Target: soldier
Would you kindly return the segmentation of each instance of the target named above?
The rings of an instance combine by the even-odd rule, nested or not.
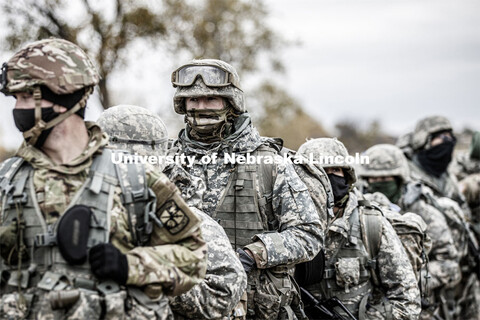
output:
[[[54,38],[31,43],[24,47],[2,66],[1,91],[16,98],[16,104],[13,112],[15,124],[23,133],[25,140],[15,156],[0,165],[0,177],[1,309],[1,318],[84,319],[162,319],[172,316],[165,294],[176,295],[183,293],[202,281],[206,267],[206,246],[201,236],[199,216],[191,211],[182,199],[178,190],[165,176],[147,165],[125,164],[114,165],[111,160],[115,152],[107,147],[108,138],[95,123],[83,121],[86,102],[100,78],[88,56],[76,45],[64,40]]]
[[[354,188],[356,178],[354,168],[345,162],[340,161],[336,163],[326,163],[322,164],[330,180],[335,200],[334,212],[335,216],[329,225],[325,238],[325,270],[323,279],[320,283],[310,284],[305,287],[318,299],[327,299],[335,296],[343,302],[356,317],[372,319],[417,319],[420,312],[420,295],[415,275],[403,246],[389,222],[370,204],[356,195]],[[319,138],[305,142],[297,152],[308,159],[319,161],[323,159],[347,159],[348,152],[342,143],[334,138]]]
[[[379,192],[383,194],[393,203],[398,205],[403,213],[409,211],[418,213],[427,224],[427,233],[432,240],[432,248],[428,257],[428,269],[422,271],[421,288],[432,294],[429,300],[430,307],[424,304],[425,311],[421,313],[423,318],[430,318],[434,311],[435,307],[439,307],[436,312],[441,314],[440,301],[446,297],[442,296],[444,290],[449,290],[459,283],[461,276],[459,264],[459,256],[450,230],[443,214],[430,204],[426,195],[430,190],[419,182],[410,181],[408,162],[399,147],[381,143],[370,148],[363,154],[369,157],[369,163],[361,165],[358,176],[367,182],[367,191],[373,193]]]
[[[480,233],[480,172],[475,174],[471,174],[467,176],[459,182],[460,188],[465,197],[470,209],[472,213],[472,224],[475,228],[475,232],[479,237]]]
[[[318,216],[305,184],[300,180],[291,163],[284,161],[278,154],[279,148],[273,139],[261,138],[251,123],[250,115],[246,111],[238,74],[232,66],[220,60],[206,59],[193,61],[172,72],[172,84],[177,88],[173,99],[175,112],[185,115],[186,128],[179,133],[179,137],[171,150],[171,154],[181,154],[195,158],[194,164],[184,167],[188,172],[204,181],[207,189],[203,196],[201,209],[223,226],[233,247],[236,248],[248,277],[248,319],[292,319],[303,316],[297,288],[291,276],[293,265],[312,259],[319,251],[323,244],[323,233]],[[239,163],[234,160],[247,156],[257,160],[253,163]]]
[[[447,171],[448,166],[451,161],[454,148],[456,141],[451,124],[444,116],[431,116],[418,121],[414,130],[411,134],[409,144],[403,142],[404,150],[410,150],[411,158],[409,162],[410,174],[412,180],[421,182],[432,190],[434,194],[428,194],[430,203],[443,213],[450,228],[459,256],[462,273],[462,281],[456,288],[455,294],[449,298],[449,309],[452,317],[460,319],[480,319],[480,285],[475,273],[478,267],[471,258],[478,253],[468,251],[468,242],[476,243],[470,230],[471,213],[464,196],[460,191],[456,177]]]
[[[460,153],[456,156],[450,167],[450,171],[460,180],[472,174],[480,173],[480,131],[476,131],[472,136],[469,152]]]
[[[170,299],[170,303],[176,319],[184,318],[189,319],[214,319],[227,318],[238,303],[246,288],[246,274],[234,251],[230,247],[228,238],[220,225],[206,214],[193,206],[200,204],[199,200],[205,189],[203,183],[200,179],[191,177],[185,170],[178,166],[168,165],[165,172],[170,180],[174,182],[182,193],[182,197],[202,219],[201,230],[208,247],[208,262],[206,275],[204,281],[187,292]],[[167,128],[159,116],[144,108],[126,105],[122,105],[108,108],[100,117],[96,123],[109,135],[109,145],[136,154],[146,156],[165,157],[167,150]],[[245,315],[245,310],[237,310],[234,310],[234,317],[240,317]]]
[[[411,133],[409,143],[402,142],[402,149],[407,157],[411,155],[411,161],[409,161],[410,173],[412,180],[421,182],[425,185],[432,189],[437,196],[450,198],[459,203],[469,216],[468,207],[466,207],[465,200],[458,187],[457,179],[446,170],[451,161],[454,148],[457,140],[453,134],[453,129],[448,119],[441,116],[431,116],[418,121],[414,131]]]

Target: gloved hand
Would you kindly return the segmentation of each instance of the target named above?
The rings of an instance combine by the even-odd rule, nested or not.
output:
[[[126,255],[121,253],[116,247],[109,243],[102,243],[91,248],[89,252],[89,261],[93,274],[100,279],[109,279],[113,280],[119,284],[125,284],[128,278],[128,263]]]
[[[238,248],[236,252],[238,253],[240,262],[241,262],[243,266],[246,273],[248,274],[256,267],[256,263],[255,261],[245,250]]]

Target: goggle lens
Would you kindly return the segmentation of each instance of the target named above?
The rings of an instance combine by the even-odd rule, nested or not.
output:
[[[208,86],[216,87],[217,86],[226,86],[230,84],[229,79],[229,73],[224,70],[214,66],[185,66],[175,71],[172,75],[172,83],[177,86],[189,86],[193,84],[198,76],[201,76],[204,83]]]

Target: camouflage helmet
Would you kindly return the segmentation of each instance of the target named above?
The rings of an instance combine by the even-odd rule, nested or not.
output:
[[[317,138],[309,140],[301,145],[298,150],[297,153],[309,159],[313,156],[313,160],[318,161],[323,168],[328,168],[339,167],[343,169],[349,185],[353,185],[356,181],[355,169],[352,164],[349,164],[345,161],[349,155],[348,151],[342,142],[334,138]]]
[[[2,65],[2,69],[0,89],[5,95],[12,95],[16,93],[25,92],[31,93],[35,101],[35,123],[33,127],[23,133],[26,142],[30,144],[35,145],[43,131],[48,130],[86,106],[86,102],[100,78],[92,62],[81,48],[71,42],[61,39],[51,38],[30,43],[17,52],[8,62]],[[79,101],[65,112],[46,122],[42,118],[41,104],[42,96],[41,86],[48,88],[56,95],[65,95],[75,93],[81,89],[86,88]]]
[[[30,43],[17,52],[2,68],[2,78],[1,91],[8,96],[18,92],[33,92],[36,86],[46,86],[53,92],[59,95],[70,94],[83,88],[94,86],[99,82],[100,77],[91,60],[81,48],[71,42],[61,39],[51,38]]]
[[[419,150],[427,144],[429,137],[433,134],[437,132],[451,130],[453,129],[450,121],[446,118],[442,116],[431,116],[421,120],[417,122],[415,129],[412,134],[411,139],[411,145],[414,150]]]
[[[167,153],[168,135],[167,128],[160,117],[147,109],[141,107],[130,105],[117,105],[109,108],[103,112],[96,123],[109,135],[109,144],[119,149],[126,150],[133,154],[145,156],[163,156]]]
[[[363,164],[359,167],[358,176],[363,178],[372,177],[399,176],[403,183],[407,182],[409,179],[409,169],[408,162],[401,149],[396,146],[388,144],[379,144],[369,148],[365,153],[363,154],[369,158],[369,163]]]
[[[214,96],[219,96],[227,99],[234,109],[241,113],[245,112],[244,94],[240,86],[240,79],[235,69],[229,64],[221,60],[213,59],[202,59],[198,60],[194,60],[189,63],[182,66],[172,73],[172,85],[177,88],[173,98],[175,112],[179,114],[185,114],[186,110],[185,103],[185,98],[191,97]],[[225,71],[228,75],[228,85],[220,86],[207,86],[208,81],[201,74],[195,75],[192,79],[196,80],[191,85],[185,86],[178,85],[176,82],[176,77],[179,71],[188,66],[198,66],[196,67],[206,66],[215,67]]]

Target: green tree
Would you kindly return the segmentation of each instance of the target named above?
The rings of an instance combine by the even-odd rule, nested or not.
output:
[[[102,78],[99,84],[101,102],[103,106],[107,107],[111,105],[111,99],[108,88],[109,77],[115,69],[121,67],[128,55],[128,50],[135,40],[144,39],[155,42],[162,38],[167,32],[161,16],[148,7],[146,2],[119,0],[100,2],[84,0],[77,1],[57,0],[23,0],[18,1],[5,1],[2,8],[5,13],[6,23],[9,27],[6,36],[6,41],[10,49],[16,50],[21,43],[51,37],[59,37],[75,43],[84,49],[96,62]],[[75,8],[75,13],[71,12]]]
[[[384,143],[395,144],[395,138],[384,132],[379,121],[374,119],[365,129],[358,125],[358,121],[348,120],[343,120],[335,125],[338,132],[338,139],[344,143],[350,153],[361,152],[376,144]]]
[[[259,130],[262,135],[274,137],[282,137],[286,147],[296,150],[308,138],[315,138],[328,135],[326,131],[321,124],[305,112],[297,101],[283,89],[280,86],[273,84],[269,81],[265,81],[262,85],[257,88],[252,94],[251,100],[253,101],[251,108]],[[260,110],[260,112],[254,112],[254,110]]]
[[[164,4],[163,17],[170,17],[168,24],[168,48],[174,52],[186,51],[194,58],[212,58],[221,59],[232,64],[241,75],[257,71],[259,58],[265,53],[268,57],[272,69],[276,71],[283,71],[283,65],[278,57],[278,51],[290,44],[267,25],[268,11],[263,1],[229,0],[207,0],[199,1],[165,0]]]
[[[101,101],[103,106],[111,105],[108,83],[109,77],[114,70],[120,70],[128,56],[128,50],[136,41],[143,39],[154,46],[160,44],[172,53],[186,52],[190,58],[216,58],[231,62],[243,75],[256,70],[258,59],[262,52],[270,52],[272,66],[274,70],[282,70],[282,65],[273,52],[286,43],[265,23],[268,13],[262,1],[233,0],[213,0],[193,1],[165,0],[154,3],[146,1],[114,0],[98,2],[86,0],[69,1],[65,0],[22,0],[18,1],[5,1],[2,7],[8,27],[6,38],[9,49],[16,49],[24,42],[46,38],[51,36],[63,38],[78,44],[94,58],[103,80],[99,84]]]
[[[18,0],[4,2],[2,7],[8,28],[6,40],[9,49],[17,49],[21,43],[53,36],[63,38],[78,44],[95,60],[102,77],[99,85],[101,102],[104,107],[111,106],[112,100],[108,84],[113,71],[120,71],[129,61],[129,49],[143,39],[142,45],[149,43],[154,48],[161,48],[170,53],[172,59],[215,58],[224,60],[235,66],[242,78],[259,71],[273,73],[284,72],[284,67],[277,53],[293,43],[286,40],[268,25],[268,9],[262,0],[253,1],[247,0],[165,0],[154,2],[143,0],[108,0],[104,1],[82,0]],[[258,125],[264,134],[276,135],[285,134],[286,127],[297,131],[286,139],[287,145],[295,146],[304,141],[305,136],[317,136],[324,133],[323,128],[303,111],[298,103],[284,90],[269,81],[253,92],[261,103],[257,108],[270,115],[273,110],[276,116],[263,117]]]

